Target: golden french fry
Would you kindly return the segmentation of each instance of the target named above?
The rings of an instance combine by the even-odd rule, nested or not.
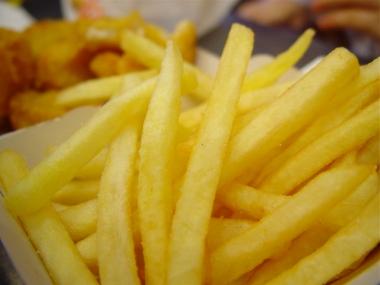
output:
[[[119,91],[123,83],[128,84],[128,88],[132,89],[144,81],[152,77],[157,73],[153,70],[130,73],[126,75],[119,75],[97,79],[88,80],[63,90],[58,95],[56,99],[57,104],[67,107],[73,107],[83,105],[97,105],[103,103]]]
[[[52,201],[58,203],[66,205],[73,205],[88,201],[88,200],[95,199],[97,195],[99,188],[99,180],[77,180],[70,182],[66,185],[53,196]]]
[[[259,175],[255,180],[255,185],[260,185],[265,178],[276,170],[290,158],[325,133],[339,126],[366,105],[378,98],[378,89],[379,87],[378,82],[374,82],[348,99],[343,98],[347,102],[342,102],[334,108],[329,108],[327,112],[315,120],[295,141],[261,170]]]
[[[172,35],[172,40],[176,43],[179,48],[184,59],[189,62],[194,62],[196,54],[196,47],[197,39],[196,28],[193,22],[188,20],[183,20],[177,24]]]
[[[54,209],[58,212],[65,210],[70,207],[70,206],[57,203],[54,203],[53,201],[52,205]]]
[[[42,260],[55,284],[62,285],[69,285],[73,284],[84,285],[98,284],[96,279],[88,269],[85,264],[81,259],[79,254],[74,244],[70,238],[55,210],[50,205],[45,207],[41,210],[29,216],[19,217],[22,223],[24,228]],[[8,168],[2,168],[0,172],[1,182],[7,181],[2,185],[7,192],[12,191],[12,187],[27,174],[28,170],[25,161],[17,154],[3,151],[0,155],[1,166],[4,160],[8,163]],[[5,181],[4,177],[7,177]]]
[[[75,178],[80,179],[86,180],[89,179],[99,179],[104,169],[105,161],[106,161],[107,153],[108,149],[107,148],[101,151],[94,157],[83,167],[76,173]]]
[[[265,88],[252,92],[245,93],[241,94],[238,105],[238,109],[237,111],[239,115],[243,115],[250,111],[254,111],[255,113],[263,108],[272,102],[286,91],[294,82],[287,82],[281,84]],[[179,134],[181,140],[184,140],[196,132],[203,117],[205,110],[206,104],[202,104],[185,111],[181,113],[179,120],[180,125]]]
[[[94,233],[76,243],[76,246],[81,257],[85,263],[93,272],[97,272],[98,270],[98,263],[97,248],[96,233]]]
[[[285,203],[291,199],[291,197],[283,195],[279,195],[265,192],[257,190],[251,187],[235,183],[230,186],[226,187],[226,189],[220,190],[217,197],[220,202],[227,207],[237,212],[241,212],[255,219],[259,219],[274,211],[277,208]]]
[[[207,236],[207,246],[211,251],[224,243],[230,239],[242,233],[247,230],[255,224],[251,220],[235,219],[224,219],[212,218],[210,222],[209,229]],[[97,248],[96,241],[96,233],[93,233],[80,241],[76,243],[76,245],[85,263],[93,270],[97,270],[98,266]]]
[[[160,45],[161,46],[165,47],[169,36],[165,30],[158,26],[150,23],[144,23],[143,27],[144,35],[145,36],[154,42]]]
[[[302,57],[309,47],[313,38],[315,33],[313,29],[309,29],[304,32],[294,44],[286,51],[277,56],[273,61],[248,75],[244,82],[242,89],[243,92],[256,90],[261,88],[266,87],[274,83],[287,71]]]
[[[332,168],[337,167],[341,167],[350,166],[356,164],[357,156],[357,151],[355,150],[353,150],[349,152],[340,157],[333,162],[330,166]]]
[[[372,138],[360,149],[358,153],[357,158],[358,163],[371,164],[375,164],[380,165],[380,134],[378,134]]]
[[[136,120],[128,123],[120,135],[112,144],[109,151],[105,168],[101,179],[98,197],[97,238],[96,236],[97,247],[97,251],[101,284],[109,285],[126,284],[140,284],[135,257],[132,222],[132,205],[135,170],[137,157],[139,136],[141,127],[140,121]]]
[[[12,188],[13,189],[6,200],[9,207],[16,215],[31,213],[46,205],[52,196],[75,176],[77,172],[115,137],[120,131],[128,119],[144,111],[147,105],[156,83],[156,78],[152,78],[134,89],[124,94],[109,101],[81,128],[70,137],[67,141],[62,144],[47,158],[39,163],[28,175]]]
[[[62,221],[71,237],[74,241],[78,241],[82,239],[95,232],[96,228],[97,218],[97,201],[98,200],[94,199],[77,205],[71,206],[64,210],[59,212],[59,215]]]
[[[317,225],[301,234],[301,236],[295,239],[292,243],[288,250],[279,256],[275,258],[270,259],[266,261],[255,269],[252,276],[249,281],[244,284],[255,285],[264,285],[276,276],[280,274],[286,270],[290,268],[300,260],[306,256],[310,254],[321,246],[333,233],[322,226]]]
[[[145,65],[150,68],[159,68],[164,57],[164,49],[148,39],[136,34],[129,31],[125,31],[123,35],[121,45],[124,51],[128,53],[141,63]],[[208,98],[211,91],[212,83],[211,78],[205,74],[193,65],[186,62],[184,64],[184,74],[191,74],[195,77],[198,84],[197,88],[191,92],[195,97],[199,99],[204,100]]]
[[[173,193],[174,167],[173,163],[175,155],[176,137],[176,131],[178,127],[178,120],[180,109],[181,87],[182,68],[183,64],[180,52],[173,42],[169,42],[166,50],[157,84],[148,108],[143,127],[141,142],[139,153],[138,198],[139,221],[143,248],[145,271],[145,284],[165,284],[167,271],[170,225],[173,209]]]
[[[327,212],[327,215],[322,216],[321,222],[328,227],[334,230],[337,230],[352,221],[359,213],[364,207],[375,195],[379,190],[379,178],[377,174],[373,173],[351,194],[340,202],[337,205]]]
[[[320,248],[308,256],[303,259],[293,267],[266,284],[274,285],[301,284],[325,284],[335,276],[368,253],[380,240],[379,213],[380,196],[378,193],[360,214],[357,218],[334,235]]]
[[[361,74],[364,80],[364,82],[372,82],[376,80],[379,80],[380,74],[380,56],[373,60],[373,61],[361,67]]]
[[[0,152],[0,184],[3,191],[11,188],[21,179],[26,175],[27,175],[27,171],[28,167],[25,160],[18,154],[11,150],[4,150]]]
[[[259,168],[266,156],[270,153],[288,138],[314,119],[314,115],[320,112],[327,104],[333,93],[357,75],[359,71],[359,66],[356,58],[349,52],[342,48],[338,48],[326,56],[324,60],[312,70],[288,89],[285,94],[277,100],[262,112],[243,129],[231,139],[230,148],[226,160],[222,174],[221,183],[225,184],[232,181],[244,172],[249,167],[253,165]]]
[[[377,133],[379,129],[379,124],[380,114],[379,110],[380,106],[380,101],[376,101],[337,128],[330,131],[316,140],[298,153],[293,157],[281,168],[262,183],[262,190],[280,194],[285,194],[290,192],[303,182],[310,178],[325,166],[344,153],[362,144]]]
[[[308,255],[318,248],[335,232],[353,220],[371,199],[375,196],[378,191],[378,178],[375,172],[364,181],[347,197],[330,210],[320,219],[320,223],[305,231],[300,237],[293,241],[288,250],[279,256],[266,262],[255,270],[250,285],[257,285],[264,284],[292,266],[304,257]]]
[[[239,114],[245,114],[246,112],[254,110],[261,107],[266,106],[271,103],[285,93],[295,82],[293,81],[289,81],[282,83],[257,90],[252,92],[242,93],[239,103]]]
[[[255,223],[252,220],[238,219],[211,218],[209,229],[207,236],[207,247],[209,250],[211,252],[229,240],[243,233],[252,227]]]
[[[325,211],[354,190],[368,175],[371,170],[370,167],[362,166],[357,166],[343,169],[339,168],[328,171],[319,175],[302,188],[299,192],[294,195],[291,200],[284,205],[262,219],[251,229],[245,233],[229,241],[216,250],[211,256],[212,278],[213,284],[226,284],[231,281],[254,268],[267,258],[275,254],[276,250],[293,239],[317,221],[319,216],[321,216]]]
[[[193,149],[180,191],[180,196],[176,205],[176,211],[173,218],[170,246],[170,258],[168,278],[168,284],[198,284],[202,282],[203,261],[206,235],[215,193],[217,186],[227,144],[230,134],[237,104],[239,97],[241,85],[252,50],[253,44],[253,36],[250,30],[235,23],[230,31],[219,66],[211,96],[208,102],[207,111],[201,126],[196,143]],[[193,211],[196,204],[197,211]]]

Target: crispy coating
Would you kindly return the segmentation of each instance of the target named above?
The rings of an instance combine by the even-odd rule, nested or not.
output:
[[[13,96],[10,102],[10,120],[12,125],[14,129],[22,128],[44,121],[63,115],[66,110],[62,107],[55,104],[55,98],[57,94],[57,91],[38,92],[36,91],[27,91],[20,93]]]
[[[36,22],[20,33],[0,28],[0,134],[4,119],[9,118],[14,129],[23,127],[61,115],[65,111],[55,106],[52,99],[56,91],[50,90],[60,90],[92,78],[109,76],[141,70],[145,68],[130,56],[122,51],[120,47],[120,40],[122,32],[127,29],[143,35],[164,47],[170,36],[164,30],[152,24],[145,22],[138,12],[133,12],[125,17],[117,18],[79,19],[75,21],[53,20],[45,20]],[[195,45],[195,30],[193,25],[186,21],[178,25],[173,34],[173,40],[177,42],[185,58],[190,61],[194,61]]]
[[[0,28],[0,133],[4,131],[5,122],[9,113],[8,104],[9,99],[13,94],[31,86],[34,78],[33,65],[33,61],[31,57],[31,52],[28,46],[19,33],[6,29]]]

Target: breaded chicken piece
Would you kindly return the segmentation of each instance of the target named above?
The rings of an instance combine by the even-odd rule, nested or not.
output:
[[[10,105],[10,120],[13,128],[17,129],[22,128],[44,121],[60,116],[64,114],[66,110],[62,107],[55,104],[55,98],[57,94],[57,91],[38,92],[36,91],[26,91],[16,95],[11,98]]]
[[[6,29],[0,28],[0,121],[4,120],[8,114],[8,102],[10,97],[14,94],[31,86],[34,78],[34,65],[31,52],[28,46],[19,33]]]

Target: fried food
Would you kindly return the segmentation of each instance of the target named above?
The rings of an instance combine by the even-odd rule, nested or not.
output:
[[[56,104],[55,103],[57,92],[55,91],[37,92],[39,91],[26,91],[16,95],[10,99],[9,109],[10,111],[10,120],[12,124],[15,128],[22,128],[44,121],[55,118],[64,114],[66,109]]]
[[[109,77],[139,71],[143,71],[147,69],[136,56],[122,49],[121,39],[125,31],[135,33],[155,45],[164,48],[171,37],[179,46],[181,51],[190,62],[194,61],[196,48],[196,35],[194,25],[188,21],[181,22],[172,35],[159,27],[145,21],[138,12],[134,12],[124,17],[118,18],[80,19],[76,21],[52,20],[37,21],[21,33],[0,29],[0,59],[2,63],[0,67],[0,120],[10,115],[13,128],[18,128],[27,126],[61,115],[52,105],[53,111],[46,109],[49,105],[46,100],[34,100],[38,92],[42,94],[54,90],[58,91],[97,77]],[[20,92],[24,93],[15,99],[9,113],[8,108],[10,98]],[[26,105],[32,102],[32,110],[27,110]],[[27,89],[34,90],[26,93],[22,92]],[[40,110],[36,108],[41,101]],[[29,94],[32,98],[28,99]]]
[[[234,24],[228,37],[208,101],[189,112],[184,113],[189,126],[184,137],[177,138],[181,126],[180,95],[197,89],[195,78],[201,76],[197,69],[182,59],[178,48],[173,40],[163,46],[133,32],[123,32],[123,39],[133,44],[131,50],[155,70],[90,80],[69,89],[59,99],[74,102],[78,94],[84,99],[109,99],[86,123],[45,157],[29,172],[17,175],[18,168],[24,165],[21,161],[11,164],[17,154],[7,151],[0,152],[0,181],[6,188],[3,193],[8,210],[24,224],[25,232],[34,244],[49,274],[57,284],[72,285],[67,277],[75,271],[78,284],[93,284],[91,272],[98,275],[100,284],[145,284],[150,285],[185,284],[192,285],[305,284],[322,285],[347,275],[348,271],[362,264],[368,253],[380,243],[378,150],[379,128],[378,60],[361,67],[353,54],[341,47],[333,51],[313,69],[289,84],[273,86],[273,75],[283,72],[282,55],[269,68],[273,74],[264,66],[253,86],[267,81],[268,87],[240,97],[253,44],[252,31],[238,24]],[[301,55],[310,41],[307,37],[296,54]],[[280,157],[280,166],[266,168]],[[296,59],[292,56],[284,58],[287,66]],[[151,53],[143,59],[143,50]]]
[[[0,124],[9,115],[8,103],[9,99],[16,93],[21,91],[31,86],[34,80],[33,63],[31,56],[31,51],[25,40],[21,35],[22,34],[6,29],[0,28],[0,104]]]

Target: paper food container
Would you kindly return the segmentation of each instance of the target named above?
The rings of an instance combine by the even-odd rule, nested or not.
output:
[[[6,149],[12,149],[23,155],[31,167],[40,161],[46,153],[47,148],[61,143],[84,124],[97,110],[93,107],[84,107],[72,111],[60,118],[28,128],[4,135],[0,137],[0,151]],[[37,254],[28,239],[19,223],[11,216],[5,208],[3,199],[0,195],[0,239],[6,251],[18,274],[26,285],[52,285],[50,278]],[[374,285],[380,283],[380,265],[379,258],[374,257],[375,261],[371,260],[359,270],[339,281],[339,284],[364,285]],[[215,72],[218,62],[218,58],[208,52],[199,49],[197,65],[206,72],[212,74]],[[261,56],[255,56],[252,60],[250,69],[253,69],[271,60],[270,56],[263,55]],[[293,76],[289,74],[286,76]]]

